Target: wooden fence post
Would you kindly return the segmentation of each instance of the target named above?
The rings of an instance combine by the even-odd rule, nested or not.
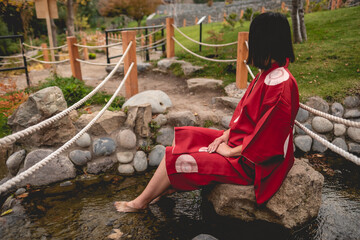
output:
[[[342,4],[342,0],[337,0],[337,8],[340,8]]]
[[[42,43],[41,45],[43,53],[43,57],[44,61],[49,61],[49,53],[47,48],[47,44],[46,43]],[[52,66],[49,64],[44,64],[44,68],[48,69]]]
[[[124,59],[124,74],[125,76],[132,62],[134,62],[134,65],[132,70],[129,76],[129,80],[128,78],[125,83],[126,91],[126,98],[130,99],[129,98],[138,93],[138,80],[137,69],[136,48],[136,31],[124,31],[122,32],[123,46],[123,52],[125,52],[131,41],[133,43]]]
[[[334,10],[336,5],[336,0],[332,0],[331,3],[331,10]]]
[[[241,8],[240,15],[240,19],[242,19],[244,14],[244,10],[242,9]]]
[[[226,18],[227,16],[226,12],[224,12],[223,17],[223,22],[225,23],[226,22]]]
[[[69,36],[71,37],[67,37],[67,41],[69,56],[71,67],[72,72],[72,76],[80,80],[82,80],[82,76],[80,63],[77,60],[75,60],[79,58],[78,46],[73,45],[77,43],[76,37],[74,36]]]
[[[263,5],[261,8],[261,13],[265,13],[265,9]]]
[[[149,37],[149,45],[148,49],[149,47],[149,52],[153,51],[152,50],[151,48],[153,44],[153,37],[151,34]]]
[[[186,19],[184,17],[183,22],[183,27],[186,27]]]
[[[83,54],[84,60],[89,60],[88,48],[83,48]],[[84,36],[82,39],[82,45],[86,45],[86,39]]]
[[[309,11],[310,0],[306,0],[305,11],[305,13],[308,13]]]
[[[211,23],[211,15],[208,15],[208,23]]]
[[[174,27],[172,26],[174,22],[174,19],[172,18],[167,18],[166,21],[166,45],[167,58],[170,58],[175,56],[175,49],[174,40],[171,38],[174,37]]]
[[[196,25],[198,21],[198,17],[195,17],[195,20],[194,25]]]
[[[248,41],[248,37],[249,33],[247,32],[239,32],[238,35],[237,59],[236,78],[236,85],[239,89],[243,89],[247,88],[248,71],[247,70],[246,65],[243,60],[246,60],[248,55],[248,50],[245,41]]]

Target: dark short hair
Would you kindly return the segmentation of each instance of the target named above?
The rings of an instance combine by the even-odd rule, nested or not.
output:
[[[261,69],[269,69],[271,66],[271,59],[273,59],[281,66],[285,66],[287,57],[292,63],[295,59],[294,55],[291,37],[291,33],[289,23],[286,17],[279,13],[267,12],[258,16],[251,22],[249,34],[249,52],[247,60],[247,63]]]

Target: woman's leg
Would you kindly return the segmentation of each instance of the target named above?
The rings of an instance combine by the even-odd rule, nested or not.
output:
[[[158,167],[150,181],[142,193],[138,197],[133,200],[129,202],[115,202],[115,206],[119,212],[136,212],[134,211],[147,208],[150,202],[154,199],[158,197],[169,189],[171,185],[167,174],[165,162],[165,155]]]

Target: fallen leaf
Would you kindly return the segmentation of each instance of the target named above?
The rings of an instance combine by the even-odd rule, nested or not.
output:
[[[43,206],[39,205],[36,206],[38,210],[39,209],[41,211],[45,212],[46,210]]]
[[[116,233],[113,233],[107,236],[107,238],[115,240],[117,240],[121,238],[123,234],[119,229],[114,229],[112,230]]]
[[[24,198],[28,197],[29,193],[25,193],[18,195],[17,198]]]
[[[13,212],[12,211],[14,210],[10,209],[6,211],[1,214],[1,217],[9,214]]]

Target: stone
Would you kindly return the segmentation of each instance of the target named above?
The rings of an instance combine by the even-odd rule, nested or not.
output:
[[[329,104],[323,99],[320,97],[316,96],[314,97],[310,97],[308,101],[307,100],[306,105],[317,110],[327,113],[329,112]]]
[[[187,80],[186,79],[187,85],[189,90],[193,92],[199,91],[214,90],[221,89],[221,88],[223,81],[221,80],[212,79],[204,78],[192,78]]]
[[[91,138],[89,134],[88,133],[84,133],[80,138],[75,141],[76,145],[80,147],[85,148],[89,147],[91,144]]]
[[[200,234],[198,235],[191,240],[218,240],[218,239],[208,234]]]
[[[131,152],[119,152],[115,155],[117,156],[117,160],[121,163],[124,164],[132,162],[133,158],[134,158],[134,154]]]
[[[324,153],[328,148],[324,145],[318,141],[314,139],[313,146],[312,145],[312,150],[316,152]],[[326,140],[327,140],[326,136],[319,134],[319,136]]]
[[[126,107],[143,105],[144,104],[151,104],[152,112],[154,114],[159,113],[163,113],[165,112],[167,108],[172,107],[172,103],[168,95],[164,92],[160,90],[147,90],[149,91],[144,91],[137,94],[133,96],[125,102],[122,108],[124,110]]]
[[[186,126],[195,126],[196,122],[196,119],[193,113],[189,111],[179,111],[177,112],[170,112],[168,115],[168,124],[175,127]]]
[[[357,96],[347,96],[344,100],[344,104],[346,108],[354,108],[359,106],[360,104],[360,98]]]
[[[348,144],[349,150],[349,152],[357,154],[360,154],[360,144],[354,143],[350,143]]]
[[[342,149],[346,151],[348,151],[348,147],[344,139],[337,137],[339,138],[335,138],[332,142],[332,144],[333,144]]]
[[[218,114],[216,114],[216,112],[204,110],[202,110],[198,112],[198,116],[200,120],[200,121],[203,125],[206,121],[209,121],[214,124],[218,124],[220,122],[220,118]]]
[[[46,165],[42,167],[26,178],[18,183],[16,187],[23,187],[29,184],[35,186],[42,186],[72,178],[76,177],[76,170],[74,164],[70,161],[68,157],[60,155],[47,163]],[[20,170],[18,174],[28,169],[48,156],[54,151],[46,149],[39,149],[31,152],[26,156],[24,163],[24,167]]]
[[[151,145],[152,145],[152,140],[148,138],[140,138],[138,141],[138,146],[141,147],[147,147]]]
[[[225,128],[229,128],[229,125],[232,118],[232,116],[225,116],[223,117],[222,117],[221,121],[221,125]]]
[[[345,111],[343,106],[341,106],[343,105],[337,102],[334,102],[331,107],[331,111],[332,115],[339,117],[343,117],[344,111]]]
[[[358,143],[360,143],[360,128],[350,127],[347,130],[347,135],[353,140]]]
[[[171,146],[173,142],[174,138],[174,128],[170,127],[163,127],[162,129],[161,127],[158,133],[159,133],[156,139],[156,142],[162,145],[167,146]]]
[[[161,126],[160,127],[166,124],[167,123],[167,119],[165,115],[161,114],[160,114],[154,118],[153,121],[157,123],[157,125]]]
[[[150,153],[149,156],[149,165],[153,167],[156,166],[158,166],[165,155],[165,150],[166,148],[162,145],[156,145]]]
[[[228,85],[227,85],[224,89],[226,93],[229,97],[233,97],[241,99],[244,95],[247,89],[245,88],[246,89],[241,89],[237,88],[236,83],[232,83]],[[249,83],[246,85],[249,86]]]
[[[103,157],[105,158],[99,158],[87,163],[87,173],[94,174],[98,174],[101,172],[105,172],[113,167],[114,163],[114,162],[111,158],[107,157]]]
[[[97,136],[104,135],[108,135],[112,133],[114,131],[120,128],[124,123],[126,119],[126,115],[124,112],[120,111],[116,111],[114,112],[106,110],[103,115],[99,118],[89,130],[88,132],[93,135]],[[75,123],[76,127],[80,129],[84,128],[99,112],[98,111],[91,114],[83,114]]]
[[[346,131],[346,126],[344,124],[340,124],[336,123],[334,125],[334,135],[337,136],[341,136],[345,135]]]
[[[87,162],[91,160],[91,155],[90,151],[74,150],[70,152],[69,157],[70,159],[75,165],[80,166],[85,165]]]
[[[14,195],[17,196],[22,194],[26,192],[26,189],[24,188],[21,188],[17,189],[17,190]]]
[[[236,108],[240,100],[239,98],[231,97],[214,97],[212,101],[216,104],[220,105],[234,109]]]
[[[296,118],[296,120],[302,123],[308,120],[309,116],[309,112],[308,111],[301,108],[299,108]]]
[[[137,172],[142,172],[146,170],[148,165],[147,157],[146,156],[145,152],[141,151],[137,151],[135,154],[134,161],[134,167]]]
[[[252,185],[248,186],[225,184],[218,184],[213,188],[208,196],[209,201],[213,204],[215,210],[219,215],[237,218],[247,222],[261,220],[281,225],[289,229],[293,229],[302,225],[317,216],[320,208],[322,188],[324,182],[324,178],[320,173],[316,171],[305,161],[296,159],[294,165],[289,172],[278,192],[262,207],[258,207],[255,200],[254,188]]]
[[[110,138],[106,137],[102,138],[100,138],[95,140],[93,143],[93,152],[95,155],[96,156],[108,156],[115,152],[116,148],[116,144],[114,140]]]
[[[135,133],[141,137],[148,137],[152,134],[151,133],[149,125],[152,119],[152,114],[151,105],[149,104],[141,104],[143,105],[135,106],[131,106],[128,108],[127,117],[125,124],[125,126],[131,129],[134,128]]]
[[[296,125],[295,126],[295,130],[297,134],[302,135],[306,135],[306,132]],[[312,128],[311,124],[307,123],[306,123],[304,124],[303,124],[307,129],[312,130]]]
[[[120,164],[118,168],[118,172],[121,174],[126,175],[130,175],[134,173],[135,172],[134,167],[130,164]]]
[[[14,153],[7,159],[6,164],[7,168],[9,171],[11,175],[15,176],[17,173],[19,169],[21,164],[22,164],[24,160],[26,155],[26,151],[25,150],[21,150]]]
[[[182,70],[185,76],[188,76],[198,71],[203,69],[203,67],[201,66],[197,66],[193,65],[190,63],[183,61],[179,61],[177,62],[181,64],[181,66]]]
[[[157,67],[160,69],[165,70],[169,69],[172,64],[177,62],[177,60],[174,56],[174,58],[169,58],[161,59],[161,60],[157,62]]]
[[[357,109],[349,109],[351,110],[346,110],[345,115],[344,113],[344,118],[356,118],[360,117],[360,111]]]
[[[121,130],[118,134],[116,139],[119,146],[128,149],[132,149],[136,147],[136,136],[134,132],[128,129],[124,129],[126,130]]]
[[[312,138],[310,136],[306,135],[299,135],[301,136],[296,136],[294,139],[294,143],[296,147],[300,149],[301,151],[305,152],[309,152],[311,149],[312,142]]]
[[[334,126],[333,126],[332,122],[331,122],[325,118],[317,116],[313,118],[312,123],[312,128],[316,131],[320,133],[326,133],[332,131]]]
[[[139,62],[138,64],[137,62],[137,71],[140,73],[144,72],[151,68],[151,64],[149,63],[143,63]],[[116,70],[116,74],[120,76],[123,76],[124,74],[124,66],[118,66],[120,67]],[[108,66],[105,68],[108,73],[110,73],[114,68],[114,66]]]

